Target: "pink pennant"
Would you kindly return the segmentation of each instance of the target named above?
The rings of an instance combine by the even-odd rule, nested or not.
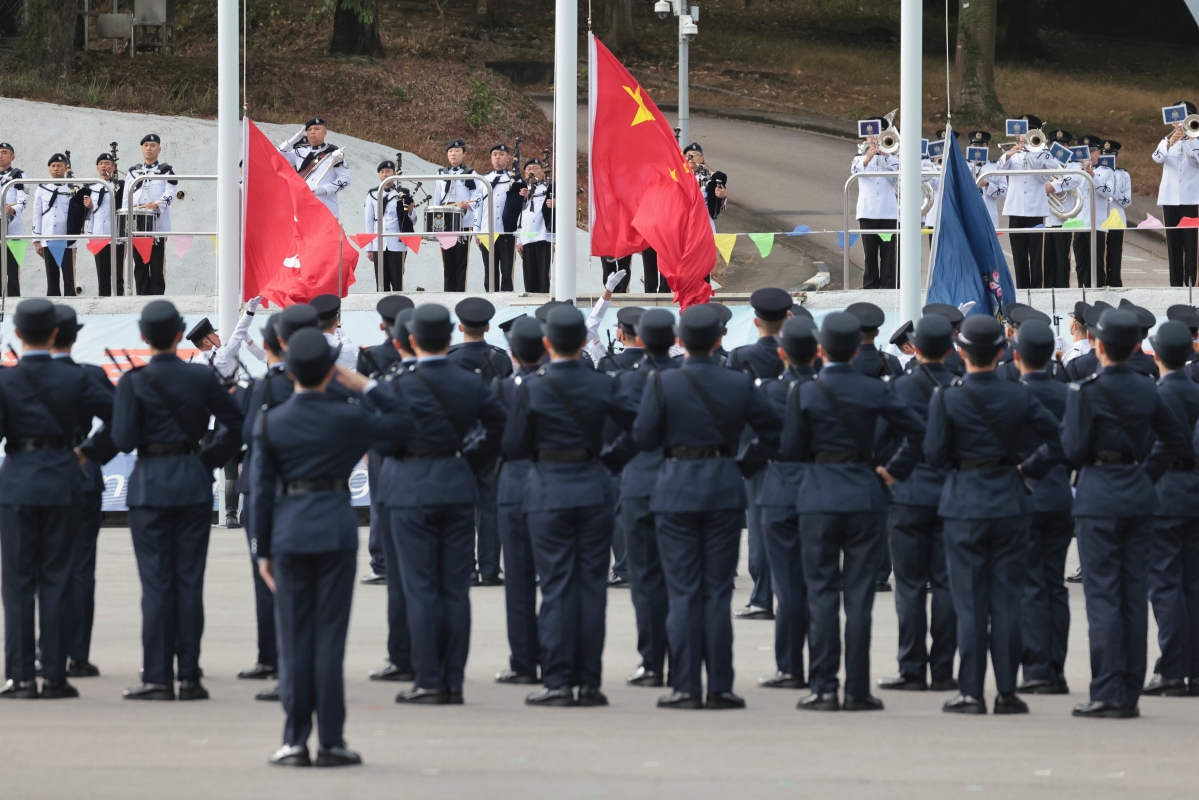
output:
[[[375,233],[358,233],[350,236],[350,238],[358,247],[360,249],[364,247],[376,238],[377,234]]]
[[[93,255],[97,255],[106,247],[110,244],[110,239],[89,239],[86,246]]]
[[[419,254],[420,245],[422,240],[420,236],[402,236],[398,238],[405,245],[415,254]]]
[[[434,234],[443,250],[449,250],[457,244],[458,234],[454,233],[442,233],[438,234]]]
[[[153,246],[153,237],[137,237],[133,239],[133,245],[135,250],[140,257],[143,263],[148,263],[150,259]]]
[[[1139,229],[1160,229],[1165,227],[1163,223],[1152,215],[1148,214],[1145,220],[1140,223],[1136,226]]]
[[[182,259],[192,245],[194,238],[193,236],[174,236],[170,239],[173,241],[175,250],[178,258]]]

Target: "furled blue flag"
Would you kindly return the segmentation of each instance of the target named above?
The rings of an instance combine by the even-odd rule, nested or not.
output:
[[[932,270],[927,295],[927,303],[947,303],[955,306],[974,300],[976,305],[967,313],[1001,315],[1004,305],[1015,300],[1015,287],[988,211],[968,165],[957,146],[946,146],[938,220],[935,227]],[[946,139],[951,135],[947,129]]]

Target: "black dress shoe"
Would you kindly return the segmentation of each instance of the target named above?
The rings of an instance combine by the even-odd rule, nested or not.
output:
[[[36,699],[40,696],[36,680],[20,681],[9,680],[0,692],[0,698],[7,699]]]
[[[742,698],[732,692],[720,692],[716,693],[707,693],[704,708],[711,710],[738,709],[742,709],[746,708],[746,701]]]
[[[1029,713],[1029,708],[1027,704],[1014,693],[1001,693],[996,696],[994,703],[993,711],[995,715],[1014,714],[1025,714]]]
[[[877,711],[884,710],[885,707],[883,702],[877,698],[869,694],[862,697],[857,697],[846,695],[842,708],[844,711]]]
[[[657,701],[657,707],[667,709],[699,710],[703,708],[703,701],[700,696],[676,691],[668,695],[660,697]]]
[[[144,683],[136,687],[128,688],[123,691],[123,699],[132,700],[171,701],[175,700],[175,695],[173,687],[161,685]]]
[[[555,689],[545,688],[526,697],[524,704],[534,706],[561,707],[574,706],[576,703],[572,687],[564,686]]]
[[[796,676],[789,673],[777,672],[775,674],[761,677],[758,680],[758,685],[763,688],[796,689],[803,689],[808,688],[808,683],[800,676]]]
[[[1115,704],[1097,701],[1092,701],[1076,705],[1071,714],[1076,717],[1101,718],[1115,718],[1119,719],[1136,718],[1140,716],[1138,707],[1134,705]]]
[[[275,685],[266,689],[263,689],[256,693],[254,699],[257,701],[272,702],[276,702],[280,701],[279,687],[277,683]]]
[[[268,761],[270,765],[293,767],[308,767],[312,765],[307,748],[303,745],[284,745],[269,756]]]
[[[934,692],[957,691],[959,688],[959,683],[957,679],[950,678],[945,680],[932,680],[929,685],[929,690]]]
[[[226,528],[231,529],[239,529],[242,527],[235,513],[226,515]]]
[[[374,670],[369,673],[369,679],[373,681],[396,682],[410,682],[415,680],[415,672],[410,668],[406,669],[395,665],[389,662],[382,668]]]
[[[541,683],[540,679],[535,675],[529,675],[518,673],[510,669],[506,669],[496,674],[495,679],[496,683],[516,685],[536,685]]]
[[[457,690],[451,690],[447,692],[447,704],[452,705],[464,705],[464,699],[462,689]]]
[[[838,696],[836,692],[824,693],[819,693],[813,692],[813,693],[801,699],[797,705],[797,709],[801,710],[824,711],[839,711],[841,707]]]
[[[1042,695],[1051,695],[1068,694],[1068,686],[1065,682],[1061,682],[1046,680],[1026,680],[1019,684],[1016,689],[1016,693]]]
[[[100,673],[99,669],[94,665],[87,661],[72,661],[68,663],[67,678],[76,678],[99,677]]]
[[[493,577],[480,577],[477,584],[482,587],[496,587],[504,585],[504,579],[498,575]]]
[[[942,710],[946,713],[953,713],[973,715],[985,715],[988,711],[984,700],[971,696],[960,694],[944,704]]]
[[[180,682],[178,694],[178,700],[182,701],[205,700],[209,699],[209,693],[205,687],[203,687],[199,680],[185,680]]]
[[[1187,696],[1188,690],[1185,680],[1181,679],[1165,678],[1155,673],[1151,679],[1142,690],[1142,694],[1154,696],[1175,697]]]
[[[895,677],[885,678],[878,680],[877,684],[880,689],[900,691],[927,691],[929,687],[925,680],[921,678],[900,675]]]
[[[364,585],[385,586],[387,585],[387,576],[384,574],[373,573],[373,572],[363,576],[360,580],[360,584]]]
[[[44,681],[42,688],[41,697],[44,699],[54,699],[77,698],[80,696],[78,690],[70,684],[65,679],[60,681]]]
[[[598,688],[584,685],[579,687],[577,699],[577,705],[589,707],[606,706],[610,703],[607,698]]]
[[[359,765],[363,763],[360,754],[342,746],[326,747],[322,746],[318,749],[315,767],[337,767]]]
[[[744,607],[734,612],[734,618],[743,620],[773,620],[775,615],[772,610],[750,605]]]
[[[1083,582],[1082,575],[1082,569],[1081,566],[1069,575],[1065,576],[1065,581],[1069,583],[1080,584]]]
[[[639,667],[636,671],[627,677],[626,684],[633,686],[660,688],[665,684],[661,673],[646,669],[645,667]]]
[[[396,703],[410,704],[439,705],[449,704],[449,693],[438,690],[414,688],[408,691],[400,692],[395,699]]]
[[[619,576],[614,573],[610,573],[607,582],[608,587],[611,588],[624,587],[629,586],[629,580]]]
[[[265,680],[277,678],[278,672],[277,667],[258,663],[252,667],[241,671],[237,674],[237,679],[248,680]]]
[[[892,591],[892,585],[887,579],[882,581],[876,581],[874,584],[874,589],[876,593],[886,593]]]
[[[1188,692],[1189,696],[1199,696],[1199,678],[1193,677],[1188,680]]]

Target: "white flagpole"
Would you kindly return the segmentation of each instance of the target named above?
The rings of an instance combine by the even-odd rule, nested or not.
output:
[[[556,238],[553,287],[554,299],[574,301],[576,296],[577,121],[577,85],[578,13],[576,0],[555,0],[555,58],[554,81],[555,104],[554,137],[554,182]]]
[[[239,115],[239,55],[238,0],[218,0],[218,142],[217,149],[218,201],[218,258],[217,283],[219,330],[224,337],[230,335],[237,323],[241,284],[240,274],[241,254],[241,212],[238,162],[241,151]]]
[[[901,11],[900,115],[905,133],[900,151],[900,170],[899,313],[899,322],[919,320],[921,307],[921,241],[922,169],[920,147],[922,124],[922,0],[902,0]]]

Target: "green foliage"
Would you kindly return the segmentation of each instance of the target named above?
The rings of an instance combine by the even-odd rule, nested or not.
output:
[[[398,85],[392,88],[392,93],[402,102],[409,103],[413,100],[412,96],[404,86]]]
[[[17,53],[22,63],[36,69],[45,78],[69,78],[69,62],[73,42],[76,16],[74,4],[63,0],[25,0],[25,21],[17,49]]]
[[[497,117],[501,100],[486,82],[476,79],[471,79],[471,88],[466,99],[467,111],[467,123],[469,130],[474,131],[481,127],[490,123]]]

